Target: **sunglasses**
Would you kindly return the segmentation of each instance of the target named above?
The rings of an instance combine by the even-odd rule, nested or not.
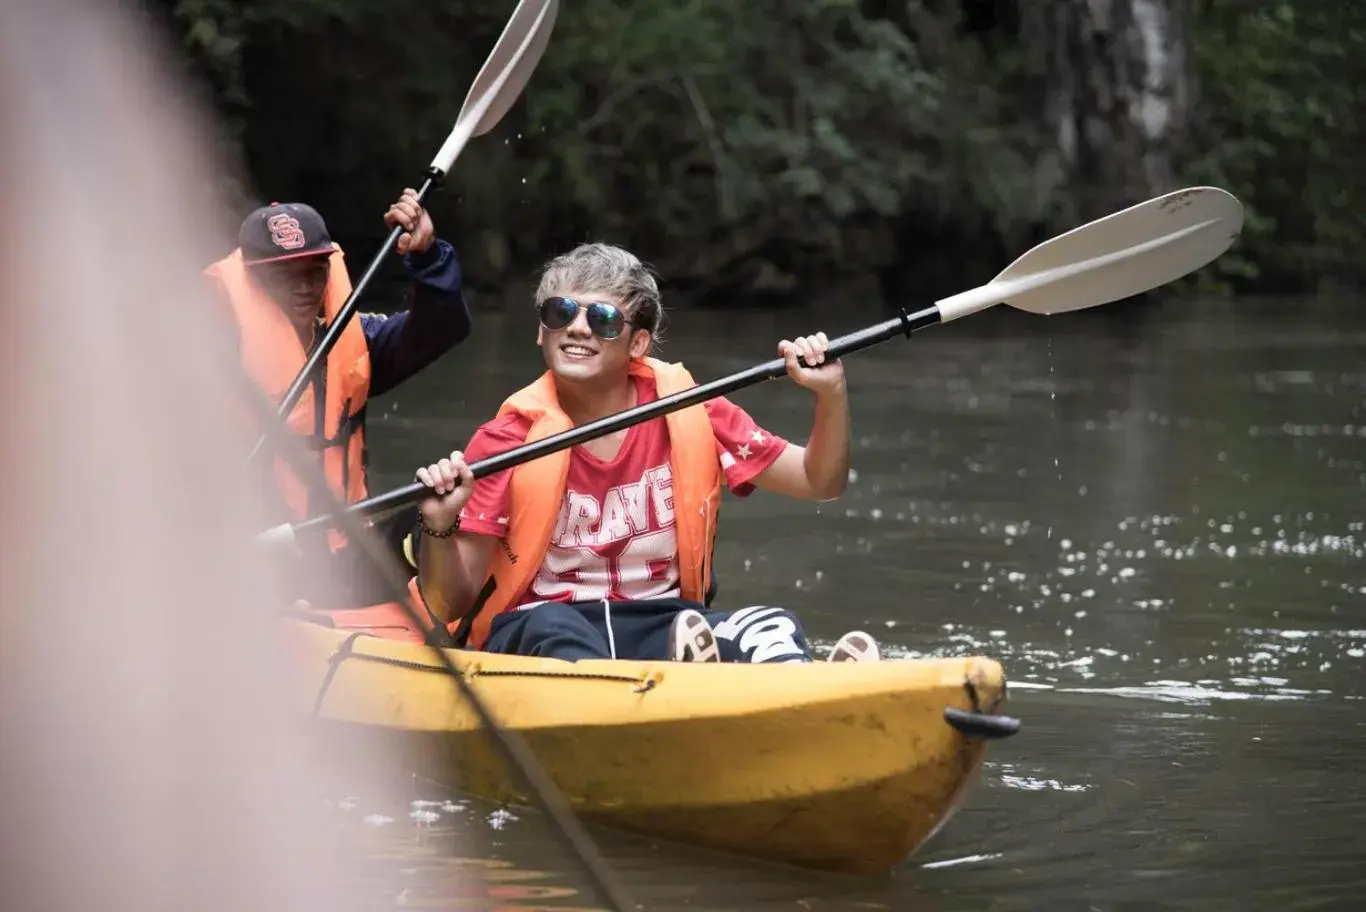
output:
[[[539,308],[540,321],[545,328],[552,331],[564,329],[575,320],[580,310],[586,307],[588,327],[597,337],[605,341],[615,340],[621,335],[626,325],[639,325],[626,318],[625,313],[614,305],[603,302],[584,304],[572,298],[557,296],[544,299]]]

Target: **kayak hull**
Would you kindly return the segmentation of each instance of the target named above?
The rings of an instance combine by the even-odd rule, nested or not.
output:
[[[950,818],[976,780],[986,742],[962,734],[945,721],[944,709],[999,713],[1005,702],[1005,679],[999,662],[982,657],[786,665],[701,664],[602,660],[579,662],[445,650],[500,724],[521,737],[579,817],[631,832],[799,866],[855,874],[885,871],[915,851]],[[296,704],[320,723],[329,739],[360,740],[400,752],[406,768],[452,788],[497,802],[528,804],[532,801],[431,648],[291,621],[286,624],[298,674]]]

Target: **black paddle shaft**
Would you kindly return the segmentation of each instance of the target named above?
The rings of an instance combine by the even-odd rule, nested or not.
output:
[[[778,378],[787,373],[784,359],[778,358],[751,368],[603,418],[479,461],[470,466],[473,476],[477,479],[571,447],[763,381]],[[831,341],[827,350],[828,357],[838,358],[902,334],[907,335],[941,322],[939,308],[932,305],[913,314],[901,311],[899,316]],[[347,506],[345,513],[357,517],[372,515],[412,505],[430,495],[431,489],[420,481]],[[293,526],[295,533],[332,524],[335,520],[330,513],[311,518]]]
[[[396,224],[382,247],[376,254],[363,274],[355,284],[346,302],[331,322],[301,370],[285,393],[276,410],[276,418],[284,419],[292,411],[319,365],[325,361],[358,307],[359,299],[381,267],[386,256],[393,250],[402,234],[407,230],[400,224]],[[430,168],[416,193],[419,204],[423,204],[431,189],[439,185],[443,174]],[[248,464],[253,463],[267,441],[263,433],[248,457]]]

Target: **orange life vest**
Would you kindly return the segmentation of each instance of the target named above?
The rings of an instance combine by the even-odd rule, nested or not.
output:
[[[495,549],[490,573],[477,602],[463,617],[453,619],[446,625],[458,643],[463,638],[462,623],[468,632],[468,648],[480,648],[487,638],[493,618],[511,608],[530,585],[541,567],[565,498],[571,451],[566,449],[512,468],[508,530]],[[698,404],[665,415],[669,438],[681,595],[686,599],[705,602],[711,579],[711,561],[722,489],[722,474],[714,435],[704,405]],[[529,443],[569,430],[574,425],[560,407],[552,374],[546,372],[536,381],[511,395],[500,407],[498,416],[514,412],[533,421],[525,442]],[[687,370],[681,365],[648,358],[631,361],[630,374],[653,377],[660,399],[697,385]],[[429,616],[416,576],[409,581],[409,594],[420,616]]]
[[[320,417],[315,408],[316,382],[307,386],[289,416],[288,427],[306,439],[309,450],[321,451],[323,471],[333,494],[349,504],[367,497],[364,432],[360,419],[368,397],[371,373],[368,345],[358,320],[349,321],[326,360],[325,404]],[[240,354],[243,368],[274,405],[279,402],[309,357],[291,322],[248,272],[239,249],[208,267],[204,272],[225,294],[240,331]],[[283,458],[275,459],[274,478],[293,522],[302,521],[322,506],[310,504],[308,486],[292,472]],[[329,323],[343,306],[352,289],[341,248],[334,244],[335,252],[329,256],[329,276],[324,297],[324,312]],[[336,529],[329,531],[329,544],[334,551],[345,545],[345,536]]]

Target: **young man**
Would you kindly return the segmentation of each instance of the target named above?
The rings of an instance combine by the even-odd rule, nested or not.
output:
[[[396,246],[412,283],[412,309],[392,314],[359,313],[350,321],[289,416],[288,425],[317,457],[332,493],[347,503],[367,497],[365,423],[367,398],[388,392],[469,336],[472,320],[462,293],[462,270],[451,245],[436,238],[433,222],[409,188],[385,213],[384,224],[404,227]],[[239,248],[204,270],[236,323],[241,366],[274,407],[283,397],[352,290],[341,247],[333,242],[323,219],[312,207],[299,203],[273,203],[249,213],[239,229]],[[372,563],[347,549],[344,535],[335,531],[302,544],[303,562],[287,561],[285,573],[299,573],[295,592],[322,608],[389,600]],[[282,518],[296,523],[322,508],[285,461],[264,452],[259,469],[281,502]],[[401,516],[380,531],[397,553],[416,516]]]
[[[721,397],[474,482],[467,464],[695,385],[684,368],[647,357],[663,323],[660,296],[654,278],[635,256],[619,248],[592,243],[549,262],[536,295],[540,320],[537,339],[548,369],[539,380],[508,398],[495,418],[479,427],[466,450],[416,472],[435,492],[420,505],[419,573],[411,586],[413,597],[470,649],[568,659],[615,658],[767,662],[812,660],[798,618],[780,607],[755,606],[732,612],[710,612],[712,550],[722,484],[740,497],[758,487],[808,501],[833,500],[845,490],[848,475],[849,420],[842,364],[825,360],[826,336],[820,334],[778,344],[792,379],[815,394],[815,422],[805,448],[761,428],[733,402]],[[830,659],[877,659],[876,645],[868,634],[853,631],[837,642]]]

